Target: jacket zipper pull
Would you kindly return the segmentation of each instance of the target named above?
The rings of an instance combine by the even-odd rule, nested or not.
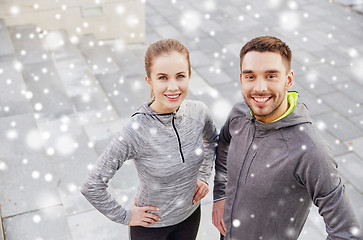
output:
[[[179,151],[182,159],[182,162],[185,163],[184,154],[183,156],[182,148],[181,144],[180,137],[177,130],[174,122],[175,118],[175,112],[173,115],[172,121],[172,125],[177,137],[179,147]]]

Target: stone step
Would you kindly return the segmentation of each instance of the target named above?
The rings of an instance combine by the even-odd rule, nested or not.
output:
[[[9,26],[10,35],[13,42],[18,68],[21,72],[26,86],[26,92],[34,111],[36,119],[40,121],[59,118],[65,115],[70,115],[74,113],[73,106],[67,95],[63,85],[59,78],[58,74],[51,59],[48,51],[42,43],[43,33],[39,32],[34,25]]]
[[[10,35],[6,26],[5,20],[1,19],[0,20],[0,56],[14,55],[14,49],[11,40]]]
[[[80,36],[79,40],[78,47],[85,59],[88,65],[92,69],[92,73],[96,75],[101,74],[114,73],[120,70],[116,63],[112,60],[110,49],[105,46],[103,41],[99,41],[93,34],[86,35]]]
[[[8,27],[11,38],[14,48],[15,54],[17,58],[23,65],[28,64],[32,64],[49,61],[49,57],[48,53],[46,49],[42,43],[42,38],[44,37],[44,33],[38,28],[34,25],[19,25],[13,26]]]
[[[7,117],[21,114],[32,113],[33,109],[31,105],[30,100],[31,95],[28,91],[21,72],[19,68],[20,64],[13,55],[8,55],[6,56],[0,56],[0,77],[1,81],[0,108],[0,117]]]
[[[88,65],[85,59],[77,45],[73,43],[73,39],[70,40],[67,33],[64,30],[50,31],[45,38],[43,43],[50,49],[53,62],[61,80],[69,97],[73,103],[76,110],[81,120],[85,124],[92,124],[96,122],[112,121],[118,118],[117,114],[103,90],[98,83],[91,68]]]

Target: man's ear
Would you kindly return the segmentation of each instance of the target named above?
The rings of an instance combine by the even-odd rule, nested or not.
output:
[[[290,70],[287,76],[287,90],[289,90],[293,85],[294,79],[294,75],[293,70]]]
[[[242,85],[242,73],[240,71],[240,82]]]

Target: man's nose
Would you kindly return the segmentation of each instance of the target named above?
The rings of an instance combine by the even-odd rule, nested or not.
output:
[[[262,77],[258,77],[256,80],[256,85],[255,83],[254,90],[257,92],[266,92],[267,90],[267,84],[266,80]]]

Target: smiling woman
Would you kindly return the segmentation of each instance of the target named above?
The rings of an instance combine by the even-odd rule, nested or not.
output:
[[[144,104],[135,112],[128,123],[118,132],[109,145],[99,158],[96,165],[91,171],[82,187],[82,192],[89,201],[102,213],[115,222],[129,225],[131,240],[148,240],[185,239],[192,240],[196,238],[200,220],[200,200],[205,197],[209,190],[207,182],[211,174],[215,153],[217,137],[216,129],[208,109],[205,104],[197,101],[186,100],[191,72],[189,53],[185,46],[173,39],[164,39],[151,44],[145,54],[145,65],[146,75],[145,79],[150,86],[153,97],[152,101]],[[125,161],[133,158],[137,170],[140,184],[133,206],[128,211],[116,201],[107,191],[108,182]]]
[[[188,63],[186,60],[185,55],[175,51],[169,53],[165,53],[155,58],[153,62],[152,71],[150,72],[150,76],[146,76],[145,79],[149,84],[153,92],[155,99],[150,106],[155,112],[162,113],[167,113],[174,112],[178,108],[185,98],[187,94],[188,90],[189,80]]]

